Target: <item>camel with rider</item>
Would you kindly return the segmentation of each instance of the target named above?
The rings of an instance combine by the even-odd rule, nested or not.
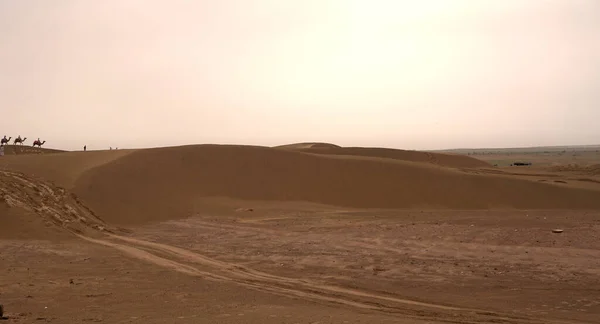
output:
[[[42,143],[38,137],[38,139],[34,141],[32,147],[33,147],[37,146],[41,148],[41,146],[46,142],[45,139]]]
[[[27,138],[28,137],[22,138],[21,139],[20,135],[14,140],[13,144],[15,145],[18,144],[23,145],[23,144]]]
[[[4,136],[1,140],[0,138],[0,145],[2,146],[8,144],[12,138],[12,137],[7,138],[5,134]]]

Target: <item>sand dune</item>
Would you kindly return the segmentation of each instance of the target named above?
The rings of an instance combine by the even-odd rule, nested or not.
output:
[[[462,155],[416,151],[381,148],[351,147],[341,147],[332,144],[318,143],[301,143],[277,147],[292,150],[296,150],[302,152],[309,153],[333,155],[354,156],[373,157],[415,162],[423,162],[430,163],[442,166],[458,168],[488,167],[492,166],[486,162]]]
[[[228,198],[257,201],[277,201],[308,202],[336,206],[362,208],[484,209],[491,208],[575,209],[600,208],[600,192],[578,189],[488,174],[466,173],[454,168],[481,165],[477,160],[466,157],[438,154],[434,155],[436,163],[422,163],[429,153],[379,149],[351,148],[326,148],[327,153],[309,154],[302,151],[262,147],[226,145],[194,145],[189,146],[123,151],[74,152],[55,154],[5,157],[0,163],[0,169],[17,170],[42,179],[46,179],[77,194],[91,209],[111,223],[126,224],[186,217],[195,212],[205,212],[207,198]]]
[[[200,145],[140,150],[85,172],[76,183],[74,189],[91,207],[110,222],[131,223],[162,220],[187,216],[201,208],[198,203],[202,197],[226,197],[246,200],[311,202],[339,206],[365,208],[440,208],[463,209],[508,208],[569,209],[600,208],[600,192],[582,190],[491,175],[466,174],[449,168],[441,168],[419,163],[377,160],[343,159],[269,148],[244,146]]]

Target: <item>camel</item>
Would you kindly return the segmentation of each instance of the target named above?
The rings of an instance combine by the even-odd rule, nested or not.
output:
[[[19,137],[15,139],[13,143],[15,146],[18,142],[21,145],[23,145],[24,142],[27,138],[26,137],[22,139]]]
[[[39,140],[35,140],[33,143],[32,147],[33,147],[37,146],[41,148],[41,147],[46,141],[44,140],[43,142]]]
[[[4,145],[9,143],[12,138],[13,137],[9,137],[7,140],[5,137],[0,140],[0,145]]]

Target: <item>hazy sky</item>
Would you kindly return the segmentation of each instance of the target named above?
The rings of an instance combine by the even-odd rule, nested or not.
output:
[[[230,143],[272,145],[303,141],[325,141],[347,146],[381,146],[418,149],[600,143],[600,0],[221,0],[0,0],[0,135],[29,137],[28,142],[40,136],[50,148],[78,149],[87,143],[88,148],[164,146],[197,143]]]

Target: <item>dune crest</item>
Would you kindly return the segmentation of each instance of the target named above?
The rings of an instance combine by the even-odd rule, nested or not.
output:
[[[302,143],[298,144],[294,144],[277,147],[301,152],[327,155],[350,156],[390,159],[405,161],[424,163],[429,163],[444,167],[461,168],[490,167],[491,165],[487,162],[463,155],[439,153],[383,148],[359,147],[342,147],[331,144],[307,143]]]
[[[304,142],[300,143],[288,144],[285,145],[275,146],[275,148],[288,149],[294,150],[311,149],[332,149],[341,148],[341,146],[335,145],[337,144],[318,142]]]
[[[44,154],[61,153],[66,151],[60,150],[41,147],[33,147],[30,145],[24,144],[26,145],[16,145],[8,144],[4,146],[4,151],[5,155],[21,155],[40,154]]]

